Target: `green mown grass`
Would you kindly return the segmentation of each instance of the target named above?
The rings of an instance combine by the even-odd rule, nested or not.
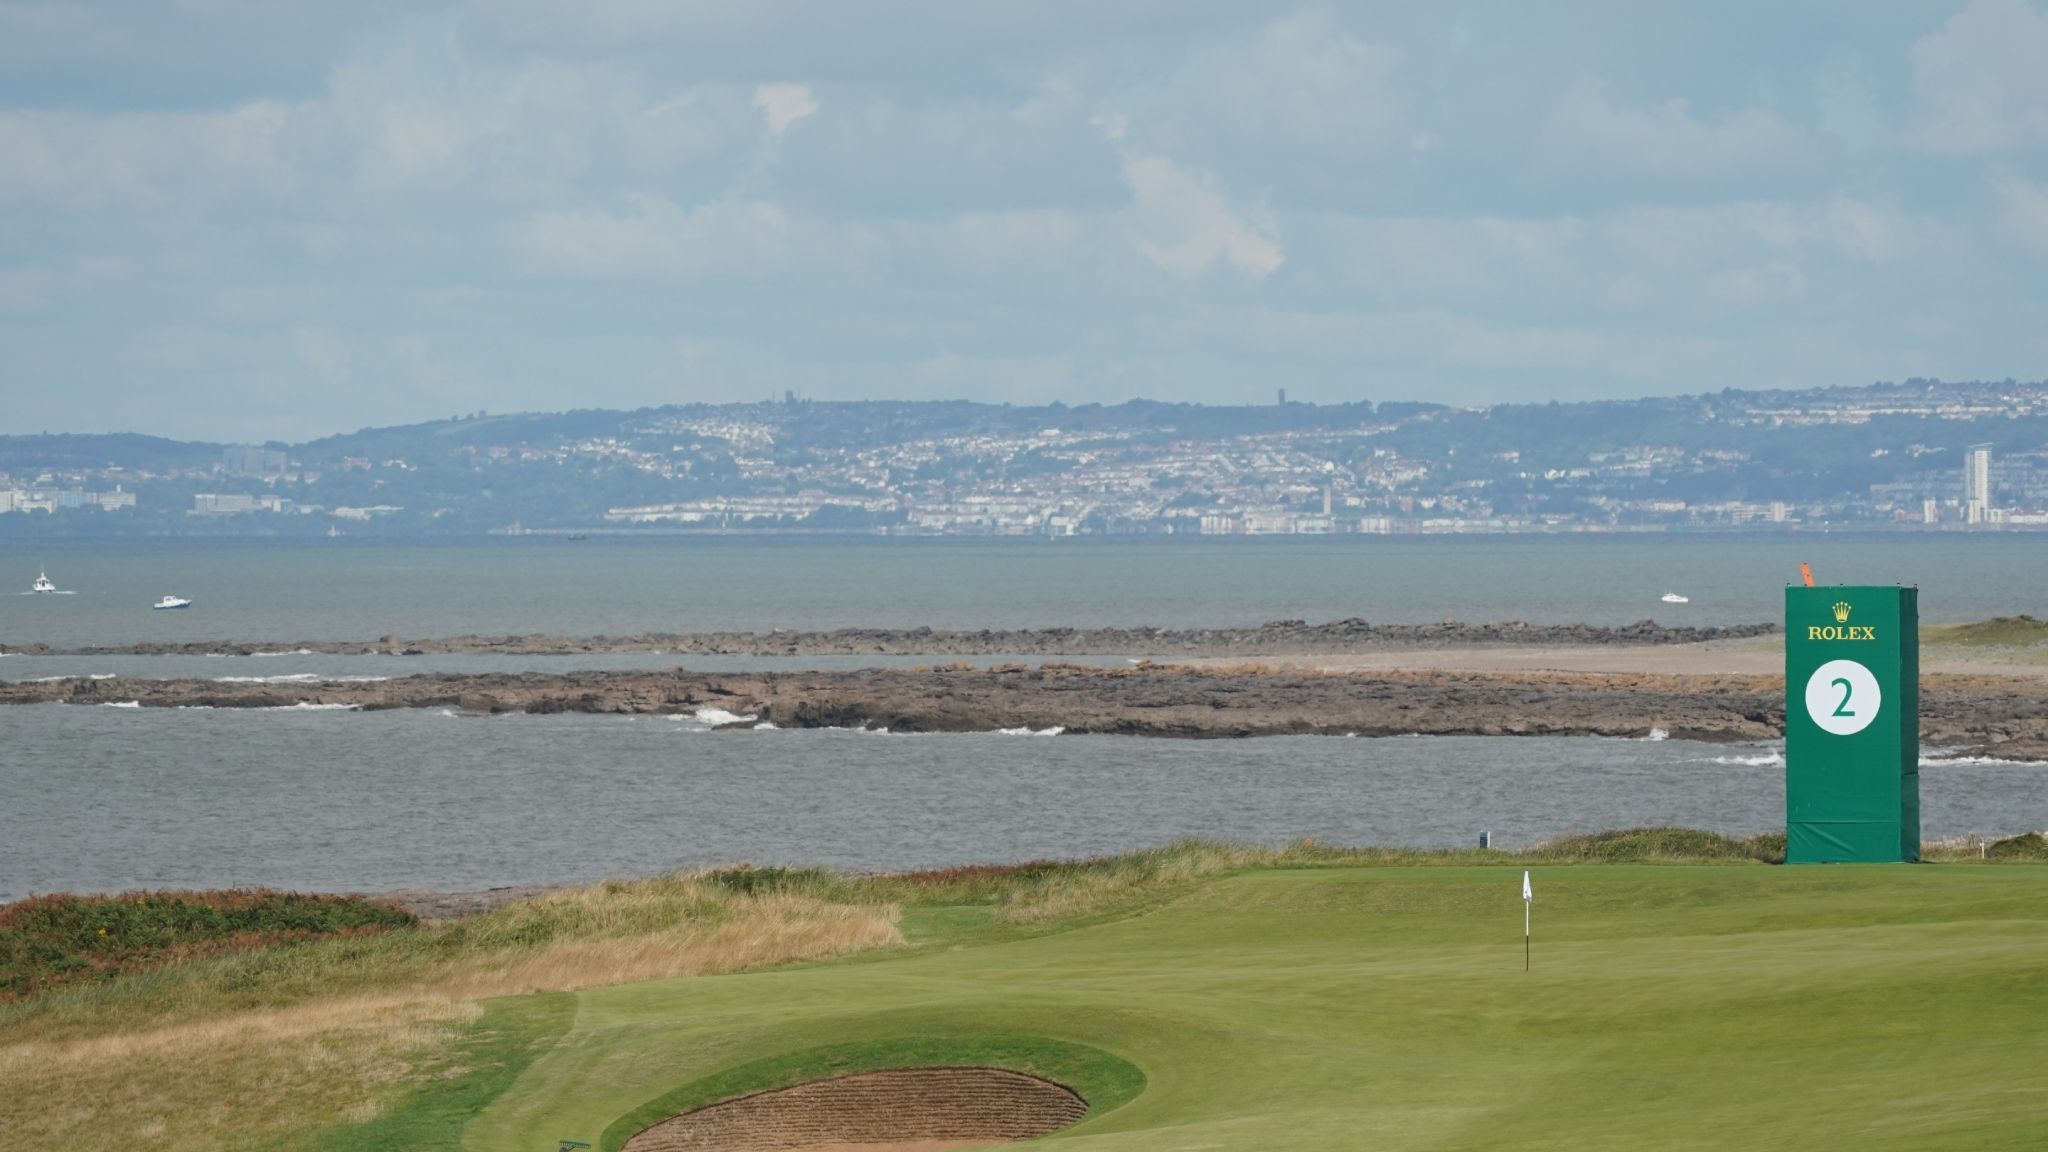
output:
[[[1803,1149],[2037,1148],[2048,1125],[2048,1094],[2036,1089],[2048,1035],[2048,870],[1963,865],[1798,867],[1537,862],[1534,971],[1523,973],[1518,868],[1449,863],[1439,868],[1314,862],[1218,871],[1179,885],[1173,898],[1022,932],[991,931],[989,915],[966,917],[916,950],[736,975],[615,986],[575,993],[575,1021],[462,1131],[462,1149],[535,1149],[564,1137],[615,1147],[634,1129],[682,1107],[789,1081],[796,1071],[936,1062],[974,1042],[1061,1045],[1106,1053],[1139,1069],[1144,1089],[1119,1107],[1110,1100],[1047,1144],[1106,1149],[1519,1149],[1799,1147]],[[1637,835],[1638,852],[1671,851],[1680,838]],[[1569,859],[1600,859],[1596,841]]]
[[[463,921],[216,956],[42,993],[0,1008],[0,1127],[39,1146],[289,1149],[551,1149],[564,1137],[615,1148],[640,1127],[687,1107],[817,1075],[913,1064],[1001,1064],[1051,1075],[1091,1099],[1089,1118],[1047,1142],[1105,1149],[1832,1147],[2032,1147],[2048,1124],[2048,1096],[2031,1089],[2048,1049],[2048,871],[2040,837],[2017,837],[1928,866],[1775,867],[1783,841],[1651,828],[1565,839],[1521,854],[1184,844],[1100,860],[881,876],[798,869],[733,869],[579,889]],[[1535,970],[1521,972],[1520,868],[1537,883]]]

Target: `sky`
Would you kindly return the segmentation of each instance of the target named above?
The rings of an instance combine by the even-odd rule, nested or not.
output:
[[[133,431],[215,440],[290,440],[469,413],[806,397],[1113,403],[1136,397],[1216,403],[1422,399],[1465,404],[2048,373],[2048,7],[2026,1],[1398,3],[1295,7],[1205,0],[840,2],[639,0],[0,2],[0,432]]]

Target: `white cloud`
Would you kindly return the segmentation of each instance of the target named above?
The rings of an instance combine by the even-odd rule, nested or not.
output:
[[[2010,176],[1995,178],[1992,185],[2002,204],[2002,222],[2007,232],[2037,252],[2048,253],[2048,186]]]
[[[339,383],[349,376],[350,354],[347,344],[332,330],[317,326],[297,326],[292,331],[293,348],[298,360],[324,382],[331,384]]]
[[[1184,169],[1165,157],[1124,155],[1122,173],[1133,194],[1131,213],[1137,250],[1156,265],[1179,276],[1192,278],[1220,260],[1255,278],[1264,278],[1281,267],[1285,257],[1270,220],[1253,220],[1231,207],[1210,176]]]
[[[1934,32],[1916,42],[1910,51],[1916,107],[1914,120],[1905,137],[1910,144],[1938,153],[1980,154],[2023,148],[2048,142],[2048,19],[2023,0],[1976,0]]]
[[[619,119],[623,150],[633,164],[640,169],[669,170],[714,154],[724,143],[728,118],[706,91],[694,90],[678,93],[648,107],[624,113]]]
[[[792,0],[752,0],[737,4],[719,0],[584,0],[569,6],[549,0],[476,0],[472,7],[481,27],[513,43],[555,51],[567,46],[582,50],[644,45],[652,40],[690,41],[762,29],[805,19]]]
[[[775,83],[759,85],[755,90],[753,104],[761,113],[771,135],[779,140],[792,125],[816,113],[820,107],[809,86],[802,84]]]
[[[242,192],[276,192],[293,186],[293,171],[288,157],[290,131],[299,114],[293,107],[277,102],[254,102],[220,112],[89,115],[68,112],[0,111],[0,201],[38,199],[85,207],[165,201],[180,191],[205,196]]]
[[[1417,138],[1405,126],[1409,118],[1408,100],[1399,76],[1401,54],[1393,48],[1347,36],[1329,9],[1307,9],[1268,23],[1248,49],[1217,51],[1203,69],[1220,107],[1235,119],[1241,131],[1262,135],[1277,133],[1298,143],[1349,148],[1358,146],[1399,147]]]
[[[1041,81],[1032,97],[1013,109],[1012,118],[1020,123],[1038,124],[1060,119],[1077,111],[1081,101],[1080,87],[1071,77],[1055,74]]]
[[[524,244],[536,267],[544,271],[584,277],[647,277],[686,278],[718,274],[743,274],[787,261],[790,254],[790,220],[780,207],[769,201],[724,199],[685,208],[655,195],[629,195],[630,210],[617,214],[595,209],[537,213],[524,228]]]
[[[1841,251],[1872,263],[1888,262],[1901,258],[1920,242],[1921,227],[1914,221],[1896,212],[1845,196],[1837,196],[1829,203],[1822,216],[1823,234]]]
[[[659,196],[637,194],[628,197],[629,210],[617,213],[588,209],[536,213],[520,228],[519,239],[535,271],[589,278],[651,278],[684,280],[708,277],[755,277],[775,274],[796,263],[816,271],[862,259],[880,244],[866,228],[840,227],[791,215],[771,200],[725,197],[686,207]]]
[[[1820,130],[1851,148],[1868,148],[1881,142],[1889,133],[1883,108],[1868,76],[1863,60],[1859,56],[1842,54],[1831,57],[1812,71],[1810,82]]]
[[[1583,78],[1567,89],[1548,115],[1539,134],[1539,147],[1554,160],[1567,163],[1592,161],[1664,174],[1693,176],[1779,166],[1798,159],[1802,150],[1798,134],[1775,114],[1763,109],[1746,109],[1711,121],[1696,116],[1685,99],[1674,99],[1646,108],[1614,102],[1602,82]]]
[[[1684,273],[1751,259],[1779,259],[1783,254],[1838,255],[1874,263],[1896,259],[1920,243],[1921,224],[1914,219],[1860,200],[1839,196],[1827,202],[1753,201],[1679,207],[1644,206],[1626,209],[1600,221],[1600,238],[1647,271],[1682,281]]]
[[[1181,155],[1244,151],[1266,156],[1277,150],[1315,153],[1318,163],[1409,150],[1420,135],[1399,49],[1350,36],[1330,9],[1311,8],[1268,21],[1254,33],[1200,38],[1170,57],[1137,70],[1124,63],[1097,84],[1141,132],[1135,139],[1143,150]],[[1106,131],[1119,121],[1096,120]]]
[[[1021,210],[1011,211],[963,213],[953,218],[937,241],[944,246],[947,255],[971,264],[988,266],[1056,262],[1068,258],[1085,232],[1085,222],[1074,213],[1052,210]]]

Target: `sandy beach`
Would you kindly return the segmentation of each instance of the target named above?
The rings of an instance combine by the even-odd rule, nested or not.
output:
[[[1435,671],[1486,674],[1555,672],[1584,674],[1781,676],[1784,656],[1781,636],[1764,637],[1657,645],[1453,646],[1394,649],[1332,655],[1311,654],[1271,657],[1270,662],[1282,667],[1337,673],[1407,671]],[[1920,664],[1922,675],[2009,677],[2030,680],[2048,679],[2048,660],[2021,649],[1977,649],[1936,645],[1923,647]],[[1197,658],[1176,662],[1198,667],[1238,664],[1230,658]]]

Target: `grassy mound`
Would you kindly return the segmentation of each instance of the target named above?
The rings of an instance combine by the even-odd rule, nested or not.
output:
[[[1985,854],[1988,858],[2002,860],[2048,861],[2048,838],[2036,831],[1996,841],[1986,847]]]
[[[362,898],[251,890],[187,892],[137,892],[114,896],[42,896],[0,906],[0,1000],[18,999],[68,983],[108,979],[185,960],[332,936],[346,936],[417,926],[417,918],[399,908]]]
[[[23,1146],[112,1151],[143,1147],[179,1152],[232,1148],[305,1148],[338,1123],[378,1134],[372,1142],[340,1145],[368,1149],[434,1147],[507,1085],[550,1033],[568,1025],[562,1013],[501,1008],[580,988],[759,967],[901,944],[893,907],[832,904],[792,894],[739,895],[687,875],[562,891],[457,922],[306,939],[281,947],[244,949],[44,991],[0,1007],[0,1129]],[[394,1101],[418,1096],[402,1115],[385,1115]]]
[[[1785,839],[1782,833],[1736,839],[1709,832],[1673,827],[1650,827],[1566,837],[1537,846],[1529,854],[1539,860],[1614,863],[1672,862],[1676,863],[1731,862],[1783,863],[1785,855]]]
[[[1997,617],[1975,622],[1931,627],[1923,630],[1923,637],[1928,643],[1975,647],[2029,647],[2048,642],[2048,622],[2023,614],[2018,616]]]

